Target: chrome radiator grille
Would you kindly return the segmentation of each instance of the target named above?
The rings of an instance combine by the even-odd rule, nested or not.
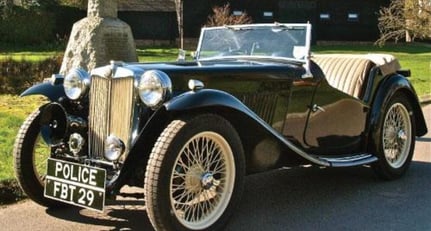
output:
[[[131,134],[132,119],[134,104],[133,98],[134,86],[134,77],[120,78],[105,78],[97,76],[92,76],[90,92],[89,125],[89,153],[90,157],[98,159],[103,158],[105,139],[111,134],[116,136],[122,140],[126,146],[126,153],[129,149],[129,142]]]

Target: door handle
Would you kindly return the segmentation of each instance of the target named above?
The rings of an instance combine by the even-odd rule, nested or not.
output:
[[[313,112],[322,111],[320,112],[325,112],[325,109],[324,108],[319,106],[316,104],[314,104],[311,109]]]

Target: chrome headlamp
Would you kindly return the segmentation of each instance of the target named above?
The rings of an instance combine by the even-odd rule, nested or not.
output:
[[[117,161],[125,151],[125,146],[122,140],[114,135],[110,135],[105,141],[105,148],[104,146],[105,151],[104,155],[107,160],[112,161]]]
[[[141,77],[138,84],[138,89],[139,95],[143,103],[148,107],[155,108],[159,106],[171,96],[172,90],[172,84],[170,79],[167,74],[161,71],[155,70],[151,70],[145,72]]]
[[[76,69],[73,69],[68,73],[64,79],[64,83],[63,83],[66,96],[70,99],[72,100],[76,100],[84,96],[88,90],[90,85],[90,78],[88,73],[84,70],[78,68],[74,68]]]

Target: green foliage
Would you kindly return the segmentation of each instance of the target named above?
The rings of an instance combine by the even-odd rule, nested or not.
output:
[[[2,22],[0,25],[0,42],[14,44],[37,44],[44,43],[51,41],[55,38],[54,34],[55,20],[53,15],[47,10],[43,10],[43,8],[23,7],[13,5],[11,6],[6,5],[0,7],[0,21]]]
[[[52,57],[39,62],[23,61],[17,61],[10,58],[5,60],[0,61],[0,94],[18,94],[22,92],[22,91],[38,82],[42,82],[44,78],[48,78],[54,73],[58,73],[61,65],[62,57]]]
[[[382,7],[379,12],[378,25],[380,33],[380,37],[375,43],[379,45],[384,45],[386,41],[390,41],[392,40],[396,42],[405,38],[407,42],[414,41],[416,38],[421,39],[431,38],[431,2],[428,0],[394,0],[386,7]]]
[[[73,7],[78,7],[76,8],[84,9],[86,8],[88,4],[88,0],[59,0],[58,2],[62,5]]]

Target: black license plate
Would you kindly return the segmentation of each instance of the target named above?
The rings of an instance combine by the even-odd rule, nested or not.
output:
[[[64,161],[49,158],[47,165],[47,174],[45,182],[45,191],[44,193],[45,197],[81,207],[102,211],[105,203],[105,187],[106,171],[105,169]]]

